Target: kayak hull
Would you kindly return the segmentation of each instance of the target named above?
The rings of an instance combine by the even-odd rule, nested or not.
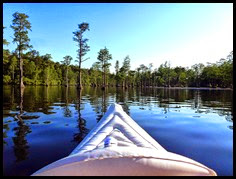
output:
[[[183,156],[167,151],[157,142],[133,120],[123,110],[121,106],[117,104],[112,104],[105,114],[95,127],[90,132],[76,148],[72,151],[70,155],[44,167],[33,174],[33,176],[55,176],[53,175],[62,176],[107,176],[105,175],[114,176],[143,176],[141,175],[149,176],[153,175],[170,176],[216,176],[216,174],[213,170],[198,162]]]

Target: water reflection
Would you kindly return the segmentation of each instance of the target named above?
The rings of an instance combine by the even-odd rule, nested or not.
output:
[[[110,104],[114,102],[121,104],[125,112],[129,114],[130,112],[130,106],[139,106],[141,110],[146,105],[150,111],[156,108],[160,108],[164,114],[168,114],[172,108],[178,108],[178,111],[181,111],[181,108],[190,108],[196,112],[194,113],[216,113],[222,116],[232,116],[232,91],[202,90],[173,89],[163,88],[160,89],[156,88],[130,88],[126,89],[122,88],[106,88],[106,90],[102,90],[98,87],[86,87],[81,92],[80,103],[89,103],[96,114],[96,118],[97,122],[101,119]],[[64,117],[72,117],[72,112],[70,107],[73,103],[76,107],[78,100],[77,89],[73,87],[27,87],[25,91],[24,104],[25,111],[37,112],[39,111],[48,114],[54,114],[52,105],[56,102],[63,106],[63,110]],[[14,109],[15,101],[16,97],[13,95],[15,94],[13,88],[9,88],[12,94],[9,100],[7,100],[9,105],[7,109]],[[81,104],[79,104],[79,108],[81,108]],[[64,106],[61,102],[65,103]]]
[[[97,119],[96,117],[97,122],[100,121],[100,120],[103,116],[107,110],[108,101],[107,94],[108,89],[106,88],[102,90],[102,95],[101,102],[100,106],[101,104],[100,113],[97,113]]]
[[[31,133],[30,127],[26,125],[25,124],[23,121],[17,121],[18,127],[16,127],[12,130],[15,131],[15,136],[13,137],[12,138],[14,145],[14,152],[16,159],[17,162],[27,159],[27,157],[29,153],[28,151],[29,147],[28,142],[26,138],[26,135],[29,133]]]
[[[73,140],[77,142],[81,142],[88,133],[89,131],[86,127],[86,120],[82,118],[81,111],[82,109],[83,111],[83,107],[81,106],[81,102],[82,90],[84,89],[79,89],[81,90],[77,90],[77,99],[76,108],[78,111],[78,117],[77,121],[78,123],[77,127],[79,130],[79,132],[74,134],[74,138]]]
[[[7,132],[8,132],[10,128],[9,129],[9,124],[3,124],[3,147],[8,144],[7,143],[5,140],[7,137],[8,139]]]
[[[100,95],[98,94],[97,87],[93,88],[95,89],[90,94],[90,103],[92,107],[96,114],[96,121],[98,122],[102,117],[103,116],[101,110],[102,112],[101,106],[101,102],[99,97]]]
[[[20,105],[19,103],[20,110],[18,114],[17,114],[15,118],[18,120],[17,123],[18,126],[13,129],[14,133],[15,131],[15,136],[13,137],[12,138],[14,145],[14,152],[16,159],[17,162],[21,161],[26,159],[28,155],[28,150],[29,146],[27,141],[26,136],[29,133],[31,133],[30,127],[25,124],[23,119],[22,118],[23,112],[24,114],[23,107],[24,89],[25,88],[20,88]]]
[[[100,90],[99,87],[93,87],[89,94],[90,98],[89,97],[90,103],[93,107],[94,112],[95,110],[96,116],[96,120],[98,123],[103,116],[107,110],[107,109],[110,104],[109,103],[108,90],[106,87],[104,90]],[[90,87],[89,89],[91,89]]]
[[[67,117],[72,117],[72,112],[69,108],[68,97],[68,87],[69,89],[68,85],[65,89],[65,101],[64,112],[64,116]]]
[[[232,91],[197,90],[152,88],[130,88],[126,89],[122,88],[106,88],[106,90],[102,90],[98,87],[86,87],[82,90],[77,90],[76,87],[52,86],[47,87],[41,86],[26,86],[25,90],[20,92],[17,88],[3,86],[3,142],[4,156],[16,158],[16,161],[27,161],[30,163],[31,159],[37,160],[38,156],[34,156],[36,150],[44,150],[37,147],[42,145],[54,147],[58,151],[58,145],[69,144],[61,148],[71,151],[70,144],[80,143],[93,127],[102,117],[107,110],[110,104],[115,102],[121,104],[125,112],[132,115],[134,119],[145,121],[146,128],[155,135],[153,128],[161,128],[156,133],[164,135],[159,138],[165,141],[173,132],[177,135],[180,127],[182,132],[191,133],[193,130],[193,136],[200,134],[199,136],[211,136],[214,140],[214,136],[218,136],[220,130],[223,140],[219,138],[218,144],[223,144],[226,138],[230,144],[230,140],[228,131],[232,132],[233,128],[233,119],[232,115],[233,109]],[[205,148],[215,146],[205,139],[202,139]],[[207,129],[201,130],[201,122],[207,125]],[[49,154],[42,155],[46,161],[50,158]],[[187,135],[186,143],[191,143],[191,134],[189,140]],[[66,134],[62,137],[57,135],[64,131]],[[162,121],[158,119],[178,119],[180,120],[168,120]],[[21,166],[22,162],[17,162],[17,166]],[[218,145],[216,151],[220,146],[223,151],[224,147]],[[225,153],[230,152],[230,146]],[[8,163],[8,160],[3,161]]]
[[[116,92],[115,93],[116,95],[115,102],[121,105],[124,111],[129,115],[130,115],[129,106],[128,102],[131,101],[133,101],[133,96],[135,96],[136,95],[134,90],[130,89],[128,90],[124,88],[116,88]]]
[[[97,114],[97,121],[99,121],[104,114],[110,104],[114,102],[121,104],[125,111],[129,114],[129,107],[132,105],[137,105],[143,108],[143,106],[147,106],[150,111],[153,107],[160,108],[166,113],[174,106],[177,108],[190,107],[197,113],[204,113],[215,112],[222,116],[223,114],[228,116],[232,114],[232,91],[223,91],[197,90],[175,89],[167,89],[145,88],[137,89],[139,88],[130,88],[126,89],[120,88],[107,88],[106,90],[102,90],[99,88],[94,88],[90,87],[83,89],[81,96],[83,102],[90,103]],[[42,112],[45,114],[53,114],[53,107],[54,103],[58,102],[62,105],[61,101],[66,104],[63,107],[64,117],[71,117],[72,115],[70,106],[76,102],[77,96],[77,89],[72,87],[67,88],[63,87],[49,87],[37,86],[35,87],[26,87],[24,94],[24,109],[28,112]],[[10,88],[3,91],[10,94],[4,95],[4,107],[3,105],[4,115],[10,115],[8,110],[15,111],[20,108],[16,107],[23,104],[17,102],[18,97],[16,95],[14,88]]]

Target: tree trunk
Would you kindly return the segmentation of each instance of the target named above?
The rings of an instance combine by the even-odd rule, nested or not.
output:
[[[106,87],[106,72],[104,70],[104,87]]]
[[[81,78],[81,70],[82,56],[82,41],[81,43],[82,36],[81,39],[79,41],[80,48],[79,57],[79,73],[78,80],[77,89],[81,90],[82,89]]]
[[[46,87],[48,87],[48,75],[46,78]]]
[[[78,82],[77,87],[80,91],[82,89],[81,76],[81,59],[79,62],[79,71]]]
[[[128,87],[127,81],[125,77],[125,89],[129,88]]]
[[[105,87],[105,68],[103,68],[103,87]]]
[[[66,105],[68,105],[68,85],[66,88]]]
[[[104,90],[106,86],[105,85],[106,77],[105,72],[105,68],[103,66],[103,81],[102,90]],[[103,63],[103,65],[104,65],[104,64]]]
[[[23,81],[23,59],[20,58],[20,88],[24,88],[25,87]]]
[[[78,89],[82,89],[81,80],[81,70],[79,66],[79,71],[78,82],[77,87]]]
[[[68,67],[67,65],[66,76],[66,87],[68,87]]]
[[[14,85],[14,66],[13,67],[12,78],[12,82]]]

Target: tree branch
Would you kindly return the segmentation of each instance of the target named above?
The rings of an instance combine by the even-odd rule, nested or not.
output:
[[[89,57],[87,58],[86,59],[81,61],[82,62],[86,61],[87,60],[91,58]]]

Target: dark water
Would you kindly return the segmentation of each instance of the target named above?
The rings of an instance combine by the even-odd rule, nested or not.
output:
[[[4,175],[30,175],[37,170],[46,165],[68,155],[97,123],[110,105],[115,102],[121,104],[124,110],[143,128],[167,150],[173,152],[189,157],[215,170],[218,175],[233,175],[233,119],[232,115],[233,107],[233,92],[229,90],[164,89],[130,89],[126,90],[111,88],[104,92],[99,89],[90,88],[86,88],[80,93],[73,87],[66,88],[64,87],[26,87],[23,94],[23,101],[20,100],[20,91],[9,86],[3,86],[3,169]],[[21,120],[17,115],[21,114]]]

